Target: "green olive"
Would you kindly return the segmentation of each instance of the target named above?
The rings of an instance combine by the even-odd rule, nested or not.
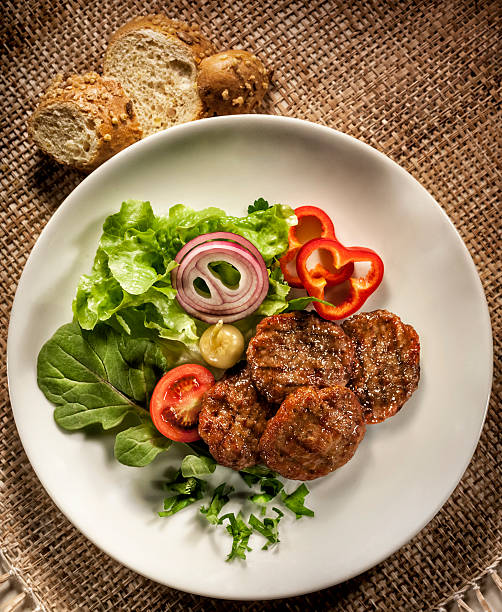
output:
[[[226,369],[236,364],[240,359],[242,355],[244,347],[244,339],[242,333],[234,326],[219,321],[216,325],[211,325],[202,335],[199,342],[199,349],[202,356],[208,364],[218,368]]]

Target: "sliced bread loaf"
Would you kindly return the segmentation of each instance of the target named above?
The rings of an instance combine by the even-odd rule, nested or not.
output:
[[[68,76],[58,75],[44,95],[28,124],[29,134],[35,143],[58,162],[84,170],[92,170],[119,151],[140,139],[143,135],[132,104],[117,81],[110,78],[103,78],[93,72],[85,74]]]
[[[120,28],[111,38],[104,59],[104,74],[119,80],[127,95],[131,97],[136,112],[145,136],[178,124],[199,118],[203,113],[203,106],[197,89],[197,67],[201,60],[215,52],[211,43],[202,35],[197,26],[190,26],[185,23],[169,19],[162,15],[151,15],[133,19]]]

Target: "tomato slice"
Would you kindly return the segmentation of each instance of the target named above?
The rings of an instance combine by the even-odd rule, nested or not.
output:
[[[201,407],[202,396],[215,382],[213,375],[209,370],[199,364],[185,364],[169,371],[159,380],[153,392],[150,402],[150,413],[154,424],[160,433],[172,440],[182,442],[192,442],[200,439],[198,432],[198,418]]]

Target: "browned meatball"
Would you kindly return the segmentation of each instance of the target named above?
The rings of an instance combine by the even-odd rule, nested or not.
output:
[[[398,316],[384,310],[377,310],[372,312],[358,314],[347,319],[341,326],[354,342],[356,347],[356,358],[354,370],[349,385],[357,395],[364,410],[365,423],[370,424],[381,422],[397,413],[417,387],[420,375],[420,345],[418,333],[409,325],[405,325]]]
[[[355,350],[352,342],[337,324],[322,319],[317,314],[301,311],[266,317],[257,327],[256,335],[251,339],[247,351],[247,356],[249,367],[253,381],[258,390],[271,402],[280,403],[289,394],[301,386],[309,385],[319,388],[347,384],[351,373]]]
[[[268,417],[273,413],[267,403],[259,398],[249,376],[248,368],[244,368],[236,373],[232,373],[215,384],[204,396],[201,411],[199,415],[199,435],[208,444],[211,454],[218,463],[224,466],[239,470],[256,464],[258,460],[258,443],[261,435],[265,428]]]
[[[301,480],[311,480],[327,474],[347,463],[353,456],[366,431],[361,407],[354,393],[341,385],[328,388],[318,389],[311,387],[303,387],[290,394],[282,404],[274,417],[269,420],[260,441],[259,447],[262,460],[267,466],[287,478]]]

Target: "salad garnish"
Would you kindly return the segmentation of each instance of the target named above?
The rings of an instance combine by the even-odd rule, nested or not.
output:
[[[150,413],[154,426],[168,439],[179,442],[193,442],[200,439],[197,427],[202,397],[207,390],[215,383],[214,375],[204,366],[197,364],[185,364],[176,367],[167,372],[158,382],[152,394],[150,402]]]
[[[126,466],[143,467],[174,445],[184,444],[188,451],[173,479],[163,484],[168,493],[159,516],[168,517],[199,501],[208,500],[199,510],[210,526],[223,526],[232,538],[232,547],[227,559],[246,558],[252,533],[265,537],[264,551],[279,542],[278,526],[285,513],[277,505],[299,517],[315,515],[304,503],[308,490],[304,482],[289,494],[276,473],[260,465],[242,469],[239,474],[251,490],[245,502],[255,505],[261,518],[243,511],[221,513],[227,505],[242,504],[242,497],[235,493],[234,487],[224,481],[214,488],[208,480],[218,467],[197,431],[202,397],[224,370],[237,363],[261,318],[284,312],[302,310],[312,302],[321,315],[331,319],[344,309],[325,300],[324,288],[348,280],[351,288],[351,306],[360,305],[381,281],[381,260],[369,249],[344,248],[336,239],[332,222],[326,214],[315,207],[293,209],[258,198],[248,209],[247,217],[228,216],[223,210],[212,207],[197,211],[180,204],[170,208],[168,216],[155,216],[149,202],[130,200],[123,202],[120,211],[106,218],[91,272],[81,277],[73,304],[74,321],[59,328],[39,352],[37,368],[38,386],[55,406],[54,417],[60,427],[72,431],[100,425],[102,430],[115,430],[115,458]],[[356,261],[371,261],[370,272],[362,279],[350,279]],[[314,251],[329,253],[331,260],[322,259],[311,269],[307,260]],[[288,299],[290,287],[300,284],[310,295]],[[267,506],[273,502],[273,516],[267,516]],[[291,265],[296,266],[296,275],[291,273]]]
[[[245,343],[243,335],[238,328],[233,325],[223,324],[223,320],[219,320],[218,323],[207,328],[201,336],[199,343],[199,350],[206,363],[217,368],[227,369],[233,366],[241,359],[244,349]]]
[[[290,244],[287,251],[280,259],[281,270],[287,283],[292,287],[303,289],[304,287],[296,269],[298,253],[302,246],[311,240],[317,238],[335,238],[335,230],[332,220],[322,209],[314,206],[302,206],[295,209],[295,215],[298,221],[297,225],[290,227],[288,239]],[[329,270],[320,261],[310,272],[313,277],[325,277],[329,286],[335,285],[342,282],[351,276],[355,266],[350,263],[339,270]]]
[[[176,256],[175,261],[180,265],[171,272],[173,286],[177,289],[176,299],[185,311],[202,321],[215,324],[218,320],[231,322],[242,319],[255,312],[267,295],[269,287],[267,267],[260,253],[252,243],[239,235],[227,232],[213,232],[194,239],[185,245]]]
[[[311,271],[308,266],[309,258],[317,251],[331,255],[333,263],[336,269],[341,271],[347,266],[352,266],[356,263],[367,263],[371,266],[363,277],[351,277],[347,279],[346,293],[336,304],[327,304],[320,302],[315,302],[314,307],[320,316],[328,320],[339,320],[347,317],[361,308],[364,303],[378,287],[383,279],[384,265],[377,253],[370,249],[363,247],[345,247],[335,238],[311,240],[302,247],[298,253],[296,266],[298,274],[308,294],[321,300],[325,300],[325,291],[329,284],[329,276],[322,273],[315,269]]]
[[[262,466],[255,466],[238,472],[249,487],[259,484],[261,492],[250,495],[248,499],[259,506],[261,510],[262,521],[251,512],[247,520],[241,510],[236,514],[230,511],[221,516],[223,508],[236,497],[234,487],[223,482],[212,490],[208,506],[201,505],[199,510],[211,526],[225,526],[232,539],[232,548],[227,557],[227,562],[237,558],[246,559],[246,553],[252,550],[249,544],[249,539],[253,532],[261,534],[267,540],[261,550],[268,550],[270,546],[279,543],[279,522],[284,516],[284,512],[275,506],[271,507],[276,517],[266,517],[266,505],[272,501],[283,504],[284,508],[291,511],[298,519],[304,516],[314,516],[314,512],[305,506],[303,502],[309,492],[304,482],[290,494],[285,493],[283,483],[277,479],[277,474]],[[199,476],[214,472],[215,463],[208,462],[205,473],[202,464],[197,464],[197,459],[206,459],[196,455],[189,455],[184,458],[182,466],[173,479],[163,485],[164,490],[176,493],[164,499],[164,510],[158,513],[160,517],[168,517],[208,496],[209,485]],[[197,467],[196,473],[190,468],[194,463]]]

